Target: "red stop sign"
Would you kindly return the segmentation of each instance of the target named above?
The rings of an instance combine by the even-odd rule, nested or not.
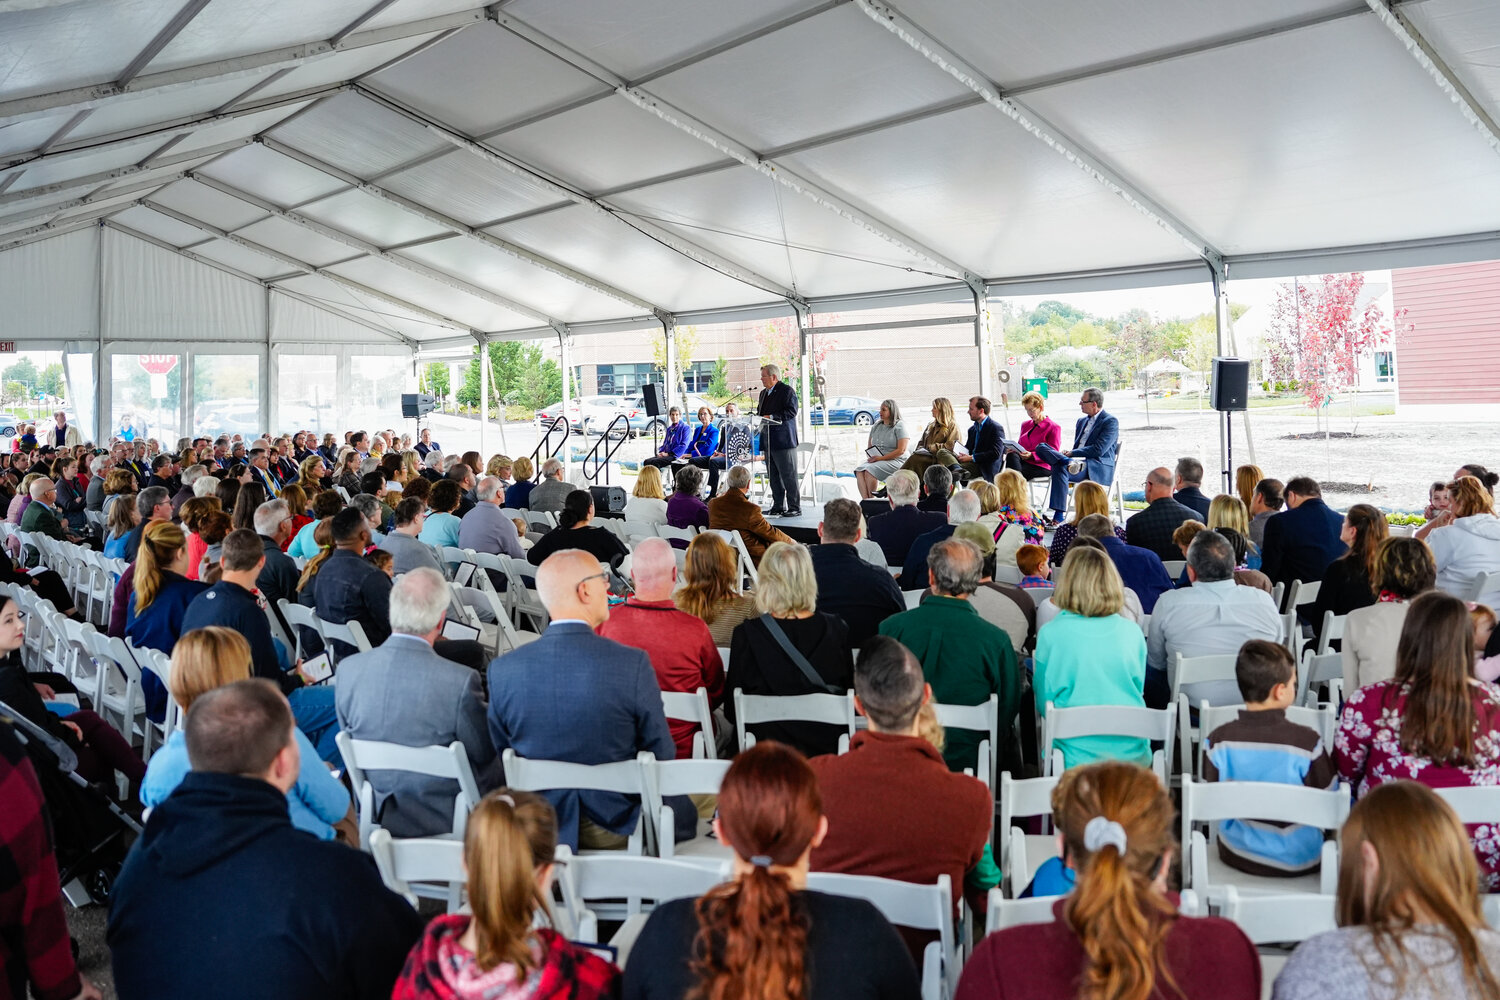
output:
[[[139,363],[142,369],[151,375],[165,375],[176,367],[178,362],[178,355],[146,355],[139,355]]]

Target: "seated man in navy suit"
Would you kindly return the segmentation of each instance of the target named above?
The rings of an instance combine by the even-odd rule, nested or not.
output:
[[[1266,520],[1262,550],[1262,570],[1273,583],[1309,582],[1322,580],[1328,566],[1348,549],[1341,536],[1344,517],[1324,504],[1319,483],[1309,477],[1297,477],[1285,483],[1286,510]]]
[[[1083,414],[1075,426],[1075,440],[1071,450],[1060,451],[1044,444],[1038,445],[1034,452],[1052,467],[1052,483],[1050,501],[1054,521],[1062,522],[1067,508],[1068,483],[1089,480],[1108,487],[1113,483],[1117,455],[1119,448],[1119,428],[1117,418],[1103,411],[1103,392],[1095,387],[1083,391],[1080,401],[1080,408]]]
[[[919,536],[947,524],[947,513],[922,511],[916,506],[920,484],[915,474],[907,470],[900,470],[887,479],[886,484],[890,511],[879,517],[867,517],[869,538],[881,546],[889,566],[904,565],[913,542]]]
[[[608,576],[591,553],[567,548],[551,554],[536,571],[536,588],[552,620],[541,638],[495,659],[489,667],[488,726],[497,754],[510,747],[521,757],[593,765],[634,760],[639,751],[651,751],[658,760],[675,760],[675,746],[665,718],[658,681],[647,653],[598,636],[594,630],[609,617]],[[544,792],[557,811],[559,840],[574,848],[619,849],[636,827],[642,809],[638,797],[602,791],[554,790]],[[670,802],[677,814],[678,839],[693,837],[698,819],[686,797]]]
[[[977,476],[992,481],[999,472],[1003,456],[1004,440],[1004,428],[991,418],[991,401],[984,396],[974,396],[969,399],[968,414],[972,422],[962,453],[957,453],[958,462],[950,468],[954,475],[955,482],[967,481]]]

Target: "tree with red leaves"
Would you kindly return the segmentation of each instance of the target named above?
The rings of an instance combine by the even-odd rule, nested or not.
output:
[[[1321,409],[1338,393],[1357,384],[1360,358],[1392,335],[1382,310],[1373,299],[1361,308],[1359,302],[1366,278],[1363,272],[1324,275],[1311,282],[1298,281],[1280,286],[1266,337],[1269,377],[1280,382],[1295,379],[1310,408]]]

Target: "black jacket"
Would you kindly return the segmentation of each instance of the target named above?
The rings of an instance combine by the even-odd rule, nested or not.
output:
[[[152,813],[143,834],[130,853],[113,889],[107,934],[119,998],[212,997],[218,1000],[385,1000],[424,922],[402,898],[385,889],[371,857],[343,845],[319,840],[291,826],[285,795],[264,780],[194,771]]]
[[[957,526],[944,522],[937,527],[919,536],[913,540],[906,558],[903,562],[903,569],[898,582],[901,590],[905,591],[925,589],[928,585],[928,573],[927,558],[933,546],[951,537]]]
[[[1149,549],[1164,561],[1183,560],[1183,553],[1172,540],[1172,534],[1180,525],[1189,520],[1201,520],[1197,511],[1180,503],[1169,497],[1160,497],[1143,510],[1135,513],[1126,520],[1125,528],[1127,544]]]
[[[847,629],[841,619],[829,614],[816,613],[807,619],[779,619],[775,620],[794,648],[801,652],[825,684],[816,687],[787,656],[760,618],[751,618],[737,626],[732,634],[726,684],[725,713],[731,723],[735,722],[734,689],[741,689],[748,695],[797,695],[827,692],[828,686],[844,692],[852,687],[853,664]],[[834,725],[805,722],[762,723],[749,728],[759,740],[773,739],[788,744],[809,757],[837,752],[838,737],[846,730]]]
[[[798,400],[795,392],[790,385],[783,381],[779,381],[769,389],[762,389],[757,402],[757,414],[779,420],[779,424],[765,426],[761,436],[762,451],[794,449],[798,443],[796,420],[798,409]]]
[[[1280,582],[1287,584],[1297,580],[1308,582],[1322,580],[1329,565],[1348,549],[1340,538],[1344,517],[1329,508],[1321,498],[1308,498],[1297,507],[1279,513],[1267,520],[1263,538],[1262,555],[1262,570],[1273,583]]]
[[[879,544],[884,552],[889,565],[903,565],[913,542],[918,536],[946,524],[946,513],[924,511],[913,505],[903,505],[894,508],[877,518],[867,521],[869,538]]]
[[[826,543],[809,548],[818,588],[817,611],[834,615],[842,619],[848,629],[849,646],[857,649],[877,633],[880,623],[890,616],[906,610],[904,599],[889,572],[865,562],[852,544]]]
[[[257,578],[257,588],[273,607],[279,599],[284,598],[294,604],[297,600],[297,584],[301,574],[294,560],[283,552],[280,546],[271,537],[259,535],[263,545],[266,562]]]
[[[1188,486],[1175,492],[1172,498],[1179,503],[1196,511],[1199,515],[1198,519],[1207,522],[1212,500],[1204,494],[1198,486]]]

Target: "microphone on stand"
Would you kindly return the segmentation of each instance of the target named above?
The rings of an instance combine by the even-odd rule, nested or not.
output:
[[[726,408],[730,403],[734,403],[748,392],[749,388],[741,385],[735,395],[721,405]]]

